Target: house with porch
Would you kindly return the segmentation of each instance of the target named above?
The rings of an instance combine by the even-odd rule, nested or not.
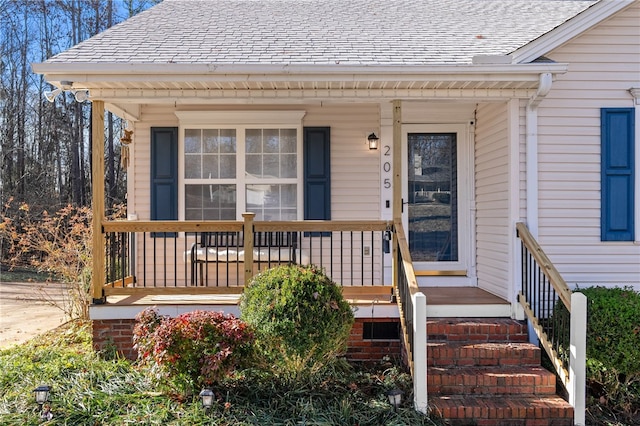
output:
[[[584,301],[570,291],[574,287],[627,285],[640,290],[640,94],[640,3],[630,0],[456,0],[342,1],[268,0],[166,1],[32,68],[58,89],[89,95],[92,105],[94,267],[91,312],[96,347],[111,341],[131,356],[131,329],[136,314],[150,305],[169,316],[196,309],[214,309],[237,314],[237,298],[255,273],[281,263],[321,265],[358,310],[348,356],[356,361],[403,354],[413,374],[415,408],[447,418],[452,424],[498,424],[505,419],[519,419],[520,424],[584,424]],[[126,120],[130,136],[121,140],[129,155],[127,221],[105,220],[104,197],[104,109]],[[560,302],[571,310],[571,363],[550,336],[559,332],[549,319]],[[568,402],[555,394],[555,376],[540,367],[540,349],[527,341],[538,340],[558,368],[557,375],[568,390]]]

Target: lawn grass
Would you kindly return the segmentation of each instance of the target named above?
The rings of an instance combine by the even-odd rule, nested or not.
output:
[[[215,388],[217,402],[211,410],[206,411],[201,407],[198,396],[159,391],[155,386],[149,372],[124,359],[94,352],[91,346],[90,323],[72,322],[26,343],[0,352],[0,425],[41,425],[39,406],[34,402],[33,390],[42,383],[52,386],[50,402],[54,418],[46,424],[57,425],[311,425],[437,425],[438,423],[414,411],[411,405],[411,380],[408,374],[396,366],[382,363],[366,367],[343,364],[328,374],[313,376],[297,382],[267,375],[258,371],[245,371]],[[384,392],[392,387],[401,387],[405,392],[404,404],[395,411],[388,403]]]
[[[57,281],[57,279],[50,274],[45,272],[38,272],[33,269],[23,268],[8,269],[3,264],[0,268],[0,281],[7,282],[44,282]]]

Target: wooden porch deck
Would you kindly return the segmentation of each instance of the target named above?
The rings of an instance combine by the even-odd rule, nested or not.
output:
[[[511,306],[509,302],[482,289],[475,287],[421,287],[420,290],[427,296],[427,316],[432,317],[509,317],[511,313]],[[109,295],[107,304],[92,306],[94,312],[106,309],[128,308],[139,309],[149,306],[167,307],[174,306],[180,311],[184,311],[188,306],[192,306],[196,309],[210,309],[218,305],[223,310],[232,312],[236,311],[240,294],[156,294],[152,295],[135,294],[131,295]],[[357,316],[371,316],[375,306],[376,312],[375,316],[386,315],[398,316],[396,303],[391,300],[391,287],[375,286],[377,287],[344,287],[345,298],[353,305],[358,307]]]

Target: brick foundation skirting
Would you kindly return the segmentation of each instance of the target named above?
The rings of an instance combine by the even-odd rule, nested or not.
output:
[[[352,328],[348,343],[346,358],[353,361],[378,361],[387,356],[395,360],[403,359],[401,351],[401,341],[397,339],[364,339],[364,323],[380,323],[399,322],[399,318],[357,318]],[[135,319],[116,319],[114,320],[93,320],[93,346],[96,351],[109,351],[116,349],[118,353],[130,360],[135,360],[137,356],[132,344],[133,330]]]

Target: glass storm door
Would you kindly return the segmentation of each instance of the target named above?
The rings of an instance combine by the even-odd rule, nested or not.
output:
[[[405,211],[408,215],[408,238],[410,251],[413,262],[456,262],[460,260],[458,237],[459,228],[458,213],[458,198],[457,133],[435,133],[407,132],[407,189]]]

